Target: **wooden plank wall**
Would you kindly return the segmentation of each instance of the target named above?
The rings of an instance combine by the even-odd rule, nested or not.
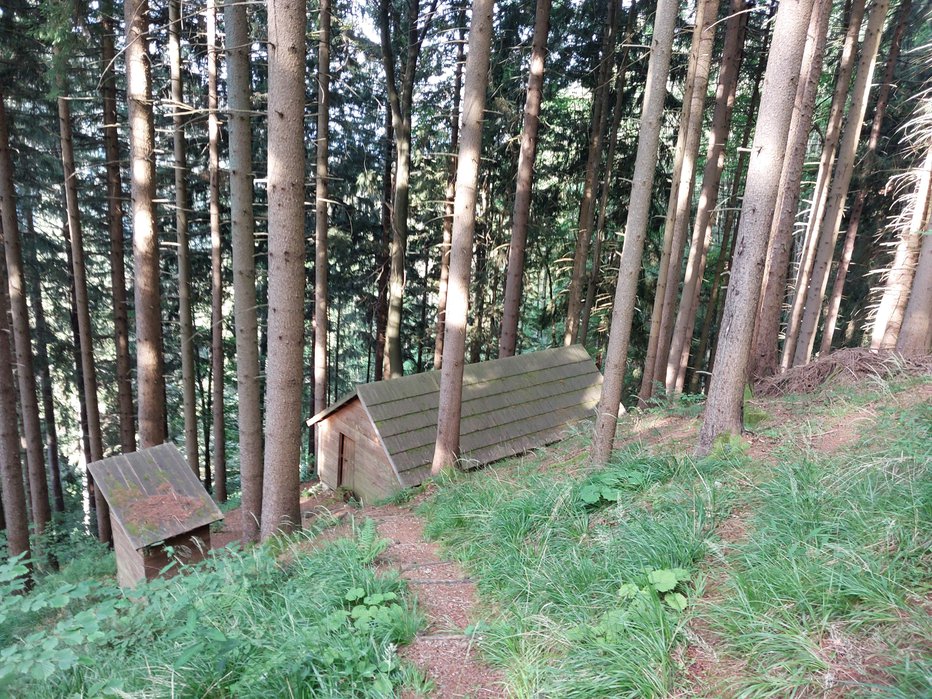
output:
[[[336,489],[339,460],[341,432],[354,442],[351,463],[346,466],[344,472],[344,487],[352,491],[363,503],[368,504],[392,494],[401,488],[372,424],[358,400],[353,400],[324,419],[319,423],[318,442],[318,473],[321,481],[332,489]]]

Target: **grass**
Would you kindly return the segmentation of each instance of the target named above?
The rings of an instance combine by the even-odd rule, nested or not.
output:
[[[385,544],[369,520],[351,537],[315,546],[312,531],[242,552],[219,550],[207,564],[194,566],[171,579],[154,581],[125,593],[104,583],[62,584],[62,579],[45,578],[29,595],[6,594],[0,629],[0,694],[41,698],[81,696],[316,697],[392,697],[402,685],[418,689],[424,681],[398,658],[396,647],[410,641],[422,623],[398,575],[376,575],[372,563]],[[40,609],[27,617],[17,613],[38,603]],[[0,575],[7,585],[16,585],[7,568]]]
[[[698,463],[663,446],[618,451],[608,469],[589,473],[584,466],[585,439],[472,475],[446,476],[421,510],[429,522],[426,531],[475,577],[486,614],[476,628],[485,657],[506,671],[512,692],[516,697],[806,696],[834,692],[839,696],[932,697],[932,626],[929,603],[932,583],[932,405],[904,399],[929,379],[902,378],[831,387],[806,401],[793,397],[756,404],[755,431],[771,449],[764,460],[748,443],[720,445],[718,453]],[[700,626],[711,630],[721,665],[697,680],[691,676],[689,646]],[[683,568],[687,579],[676,586],[689,600],[684,612],[673,609],[649,586],[651,571]],[[813,449],[811,439],[856,416],[863,419],[853,440],[826,454]],[[723,542],[722,520],[736,512],[743,530]],[[642,603],[632,604],[632,589],[645,593]]]
[[[649,583],[651,571],[683,569],[690,578],[706,553],[706,543],[717,522],[729,509],[731,485],[717,479],[737,463],[721,456],[699,462],[651,456],[636,447],[617,454],[611,465],[602,471],[568,475],[534,460],[515,467],[488,469],[479,477],[448,477],[424,508],[428,535],[442,540],[451,556],[463,562],[477,580],[479,592],[490,608],[487,621],[477,627],[488,659],[506,669],[516,696],[623,697],[661,696],[672,689],[675,673],[671,650],[682,641],[683,614],[665,603]],[[592,485],[604,486],[607,497],[593,498]],[[631,598],[624,595],[627,588],[644,592]]]

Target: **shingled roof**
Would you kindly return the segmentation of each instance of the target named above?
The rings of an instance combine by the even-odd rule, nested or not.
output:
[[[111,513],[123,528],[133,548],[138,550],[222,519],[223,515],[174,444],[163,444],[157,446],[101,460],[88,465],[96,486],[100,489],[111,509]]]
[[[584,348],[574,345],[468,365],[464,367],[460,448],[466,466],[484,464],[556,441],[561,438],[568,424],[592,416],[601,392],[602,376]],[[440,371],[433,371],[386,381],[359,385],[355,391],[308,421],[312,426],[357,397],[378,431],[390,460],[402,484],[406,487],[421,482],[428,474],[436,437],[439,396]]]

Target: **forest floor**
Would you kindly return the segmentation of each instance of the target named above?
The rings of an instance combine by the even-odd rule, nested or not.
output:
[[[29,595],[0,594],[0,695],[47,697],[82,696],[165,696],[480,697],[932,697],[932,373],[927,366],[865,365],[853,354],[833,367],[815,366],[786,384],[771,382],[745,404],[746,436],[722,442],[704,459],[692,458],[703,406],[690,397],[621,418],[612,463],[595,471],[588,463],[589,433],[582,427],[558,444],[469,473],[452,473],[377,506],[358,507],[311,483],[302,487],[303,533],[244,550],[236,543],[240,522],[234,508],[211,538],[216,551],[207,562],[128,594],[113,587],[113,561],[91,543],[71,541],[71,561],[39,580]],[[19,573],[15,564],[0,565],[0,587],[16,588]]]

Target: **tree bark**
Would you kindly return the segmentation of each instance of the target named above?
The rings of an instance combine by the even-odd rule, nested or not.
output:
[[[154,212],[155,182],[154,159],[155,155],[149,60],[146,47],[149,39],[149,17],[148,0],[126,0],[124,7],[126,34],[125,58],[127,73],[127,95],[129,118],[135,300],[139,441],[143,448],[155,446],[166,441],[164,396],[165,392],[161,330],[158,241]]]
[[[0,477],[7,549],[10,557],[23,554],[29,559],[30,551],[29,522],[24,487],[17,413],[17,389],[13,374],[15,358],[11,350],[9,317],[10,301],[6,285],[0,285]],[[4,207],[4,216],[0,217],[0,234],[5,240],[6,216]],[[2,204],[7,205],[6,192],[0,189]],[[1,162],[8,159],[8,150],[4,148]],[[6,136],[5,117],[0,135]],[[6,116],[0,98],[0,115]]]
[[[697,451],[701,454],[708,453],[718,435],[741,432],[743,428],[743,396],[755,319],[761,290],[760,283],[797,89],[813,0],[782,0],[776,15],[772,47],[769,55],[761,97],[760,117],[757,121],[728,291],[715,358],[717,371],[713,374]]]
[[[45,442],[52,487],[53,505],[55,512],[64,512],[65,506],[61,475],[59,447],[48,350],[50,335],[46,321],[41,292],[40,275],[36,252],[38,238],[33,225],[33,213],[31,208],[25,209],[26,227],[29,243],[25,245],[26,263],[30,269],[28,276],[29,286],[29,299],[35,320],[36,342],[36,361],[38,369],[45,427]]]
[[[793,300],[781,357],[781,368],[785,369],[792,365],[814,259],[818,233],[823,217],[828,182],[833,169],[851,77],[856,59],[858,38],[865,8],[865,0],[852,0],[842,52],[820,160],[818,173],[810,207],[810,211],[800,264],[795,279]]]
[[[521,299],[523,291],[524,263],[538,137],[543,81],[547,52],[547,36],[549,31],[551,0],[538,0],[536,11],[517,172],[516,190],[513,209],[511,239],[509,250],[501,333],[499,347],[499,358],[513,356],[516,351]]]
[[[375,313],[376,321],[375,346],[375,381],[382,381],[387,371],[387,357],[385,353],[387,345],[386,333],[388,314],[388,289],[390,269],[388,250],[392,234],[391,214],[393,148],[394,138],[392,132],[392,116],[390,106],[386,105],[385,114],[385,136],[382,184],[381,221],[380,237],[377,242],[376,265],[377,288]]]
[[[852,258],[860,222],[867,194],[866,180],[874,171],[881,129],[885,117],[901,43],[911,6],[910,0],[903,0],[898,11],[898,17],[887,58],[884,74],[879,90],[866,151],[861,159],[860,168],[862,185],[857,193],[854,204],[849,215],[848,226],[827,309],[820,349],[820,354],[827,354],[831,350],[848,269]]]
[[[786,290],[798,206],[813,114],[823,62],[828,23],[831,13],[831,2],[817,0],[810,24],[789,137],[787,155],[783,166],[776,213],[771,229],[769,251],[765,268],[760,307],[754,333],[749,371],[752,376],[765,376],[775,373],[779,364],[778,347],[778,336]]]
[[[906,306],[896,344],[896,350],[904,355],[928,355],[932,349],[932,278],[932,228],[927,220],[925,230],[922,236],[922,242],[918,261],[913,278],[908,302]]]
[[[394,55],[391,44],[390,27],[390,0],[380,0],[380,30],[383,64],[391,113],[396,155],[391,217],[392,223],[392,236],[390,248],[390,267],[388,289],[388,315],[386,327],[386,352],[389,368],[389,379],[403,376],[403,358],[400,335],[405,277],[405,259],[407,243],[411,157],[411,125],[413,93],[417,64],[422,43],[433,17],[436,0],[427,13],[423,29],[418,26],[420,0],[409,0],[407,19],[407,49],[400,90],[396,80]]]
[[[685,184],[693,183],[699,134],[689,131],[697,123],[701,124],[701,114],[697,121],[690,116],[694,105],[698,104],[701,112],[705,97],[705,87],[701,88],[699,99],[694,98],[698,86],[707,84],[711,59],[709,33],[714,38],[714,32],[704,31],[715,21],[715,17],[707,18],[708,10],[714,6],[717,15],[718,0],[703,0],[698,3],[689,62],[685,84],[683,102],[675,151],[663,241],[651,317],[647,351],[639,393],[639,404],[644,406],[653,394],[655,380],[659,380],[659,368],[665,364],[669,348],[669,339],[664,341],[664,314],[667,310],[667,297],[672,302],[678,289],[678,279],[681,260],[683,240],[676,241],[678,231],[685,233],[685,228],[677,228],[676,218],[684,205],[688,209],[690,192],[679,193]],[[667,291],[672,282],[674,287]],[[672,271],[674,279],[669,279]]]
[[[666,369],[666,389],[668,393],[682,393],[707,255],[712,236],[711,216],[717,204],[719,186],[725,160],[725,151],[735,99],[748,15],[745,0],[732,0],[727,21],[722,63],[716,90],[716,101],[708,141],[708,146],[700,196],[692,235],[679,308],[674,327],[672,342]]]
[[[689,227],[692,196],[694,190],[699,146],[701,138],[705,103],[710,73],[712,53],[715,41],[715,29],[720,0],[703,0],[704,6],[697,16],[697,26],[691,59],[695,66],[693,74],[694,83],[690,93],[691,104],[688,110],[683,166],[680,172],[673,221],[673,233],[657,341],[657,353],[653,370],[653,383],[663,381],[664,385],[671,387],[675,384],[675,376],[667,377],[667,368],[673,336],[676,304],[687,232]]]
[[[174,174],[175,192],[175,215],[177,250],[179,319],[179,347],[181,358],[182,380],[182,402],[184,419],[185,453],[188,464],[196,475],[200,474],[198,447],[198,427],[196,407],[194,361],[194,332],[191,293],[191,278],[188,225],[189,200],[187,182],[188,171],[186,158],[185,115],[191,109],[184,104],[180,46],[181,26],[181,0],[169,0],[169,59],[172,102]]]
[[[60,93],[57,100],[67,219],[70,236],[83,383],[88,425],[89,448],[92,462],[103,459],[103,444],[98,395],[98,383],[93,351],[93,337],[90,314],[82,224],[78,202],[77,179],[75,169],[71,118],[69,101]],[[95,498],[99,541],[107,543],[112,540],[108,504],[99,490],[95,488]],[[63,78],[59,76],[58,87],[60,91],[64,88]]]
[[[577,237],[568,296],[564,340],[564,345],[568,346],[577,342],[582,296],[593,218],[596,178],[602,156],[602,142],[605,130],[608,87],[613,66],[617,29],[619,2],[609,0],[600,62],[598,69],[596,90],[594,95],[589,138],[589,142],[577,230]]]
[[[103,106],[103,141],[106,164],[107,196],[107,221],[110,245],[110,273],[113,313],[117,395],[121,449],[125,454],[136,450],[135,411],[133,402],[131,369],[132,363],[129,348],[129,340],[124,251],[124,240],[121,169],[116,102],[115,54],[113,41],[112,1],[103,5],[101,15],[101,83],[100,89]]]
[[[597,412],[597,419],[591,457],[593,462],[601,465],[607,462],[612,450],[617,425],[632,322],[637,294],[637,284],[649,218],[651,196],[658,154],[659,141],[677,10],[677,0],[658,0],[651,43],[650,57],[640,121],[638,143],[623,245],[615,293],[611,327],[603,372],[605,376]]]
[[[41,430],[39,417],[29,320],[24,279],[20,232],[17,218],[12,159],[9,141],[9,126],[6,113],[4,95],[0,91],[0,205],[7,274],[7,284],[10,301],[13,337],[14,341],[21,412],[23,426],[33,519],[37,534],[42,534],[51,517],[48,489],[44,465]]]
[[[448,289],[450,248],[452,244],[453,212],[457,163],[457,154],[459,142],[460,110],[460,102],[466,37],[465,12],[461,10],[457,16],[459,36],[454,80],[453,101],[451,116],[451,134],[448,177],[445,195],[443,229],[442,227],[441,259],[438,289],[438,300],[433,364],[435,370],[441,369],[443,351],[446,304]]]
[[[883,294],[878,306],[872,331],[871,350],[891,350],[896,346],[913,280],[918,256],[922,243],[922,232],[932,194],[932,147],[926,154],[924,162],[916,174],[915,194],[912,198],[912,211],[909,223],[902,231],[889,269],[886,275]]]
[[[331,8],[329,0],[321,0],[319,16],[318,75],[318,92],[315,195],[315,224],[316,232],[315,255],[315,287],[314,310],[315,315],[314,360],[314,415],[327,408],[327,375],[328,299],[328,190],[329,124],[330,43]]]
[[[816,254],[810,279],[793,362],[794,366],[808,363],[811,357],[826,287],[852,175],[857,147],[859,142],[885,20],[889,6],[889,0],[875,0],[870,11],[856,76],[852,89],[852,99],[840,144],[834,172],[826,204],[826,211],[819,234]]]
[[[432,475],[453,466],[459,455],[461,406],[469,288],[478,176],[481,156],[482,130],[488,81],[494,0],[473,0],[468,53],[466,60],[462,126],[458,156],[448,298],[443,357],[441,373],[437,439],[431,469]]]
[[[306,6],[304,0],[270,0],[268,7],[269,48],[268,153],[268,223],[269,269],[268,273],[269,343],[266,367],[266,388],[265,465],[261,525],[261,536],[263,540],[280,531],[287,532],[301,528],[299,501],[299,458],[300,454],[304,329],[304,187],[305,155],[303,134],[306,43]]]
[[[608,148],[598,202],[599,211],[594,229],[594,236],[591,271],[587,279],[585,299],[583,304],[578,335],[581,343],[585,345],[588,337],[591,314],[593,309],[601,275],[602,257],[602,248],[608,202],[612,186],[612,178],[623,104],[625,81],[628,59],[628,49],[632,39],[637,15],[637,6],[634,2],[628,10],[626,22],[627,28],[621,55],[618,64],[618,71],[615,88],[615,98],[608,138]]]
[[[206,25],[208,88],[208,142],[209,164],[211,271],[211,354],[213,382],[212,419],[213,447],[214,493],[216,500],[221,503],[227,501],[226,480],[225,405],[225,383],[223,346],[222,273],[221,233],[218,98],[217,76],[219,59],[217,41],[217,13],[216,0],[206,0]]]

